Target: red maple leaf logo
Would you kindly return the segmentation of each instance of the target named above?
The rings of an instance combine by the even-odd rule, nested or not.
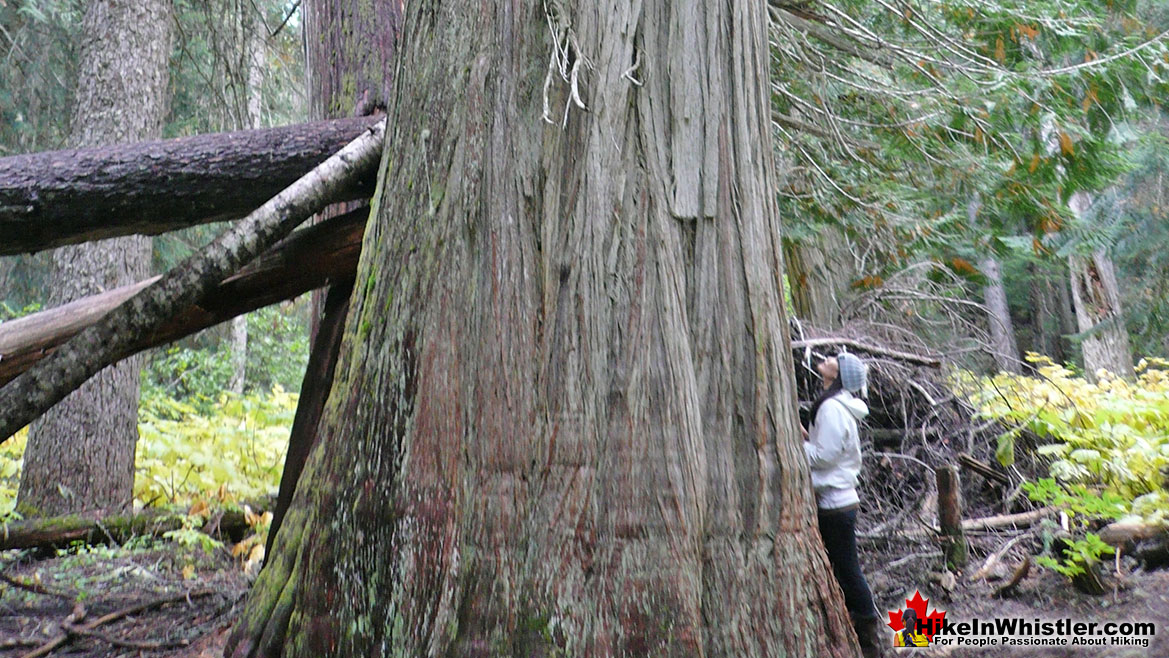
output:
[[[929,600],[922,597],[919,591],[915,591],[914,598],[906,600],[906,606],[913,609],[921,623],[920,629],[931,643],[936,632],[941,629],[945,616],[945,612],[936,608],[927,615]],[[904,608],[896,611],[888,611],[890,621],[887,625],[895,632],[902,630],[905,626],[902,620]]]

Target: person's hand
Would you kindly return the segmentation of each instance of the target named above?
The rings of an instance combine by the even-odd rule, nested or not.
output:
[[[801,427],[800,427],[803,440],[807,441],[808,439],[808,430],[801,423]]]

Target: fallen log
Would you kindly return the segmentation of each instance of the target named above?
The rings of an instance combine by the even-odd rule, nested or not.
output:
[[[293,233],[236,274],[221,283],[192,306],[153,332],[127,347],[117,356],[119,360],[143,350],[173,341],[247,312],[294,297],[333,282],[352,278],[355,272],[368,211],[366,207]],[[149,279],[0,324],[0,387],[49,354],[75,334],[100,320],[105,314],[158,279]]]
[[[996,470],[990,465],[978,460],[966,453],[960,453],[958,456],[959,463],[963,466],[990,481],[1000,484],[1005,485],[1009,484],[1009,478],[1004,474]]]
[[[197,224],[243,217],[328,158],[376,122],[377,117],[359,117],[265,129],[203,135],[106,147],[45,152],[0,158],[0,255],[37,251],[63,245],[137,233],[155,234]],[[370,197],[375,174],[368,172],[333,191],[332,202]]]
[[[967,531],[974,531],[1008,527],[1028,527],[1041,520],[1056,513],[1057,509],[1048,507],[1020,513],[999,515],[966,520],[962,521],[962,530]]]
[[[1098,531],[1098,535],[1103,542],[1115,547],[1122,547],[1140,540],[1152,539],[1160,535],[1169,535],[1169,529],[1162,525],[1147,524],[1139,520],[1126,520],[1115,521]]]
[[[1020,528],[1028,527],[1049,516],[1055,514],[1058,510],[1052,506],[1021,513],[998,515],[973,519],[962,520],[960,525],[962,533],[1009,527]],[[935,527],[925,526],[926,527],[892,530],[894,535],[901,538],[916,538],[935,537],[942,534],[941,530]],[[856,534],[859,539],[878,539],[887,537],[890,533],[889,528],[882,528],[880,532],[861,532]]]
[[[303,221],[335,200],[334,191],[347,187],[376,169],[384,141],[385,120],[381,120],[335,154],[223,233],[208,245],[68,341],[47,358],[43,359],[0,389],[0,442],[5,441],[102,369],[112,363],[130,346],[155,332],[172,318],[202,298],[227,278],[286,236]]]
[[[1158,568],[1169,566],[1169,527],[1158,524],[1150,524],[1137,520],[1121,520],[1108,525],[1101,529],[1098,534],[1101,540],[1114,547],[1121,553],[1133,556],[1148,569]]]
[[[934,368],[941,368],[941,360],[935,357],[916,354],[895,350],[847,338],[816,338],[792,341],[791,345],[792,349],[799,349],[819,347],[840,346],[848,347],[858,351]]]
[[[137,514],[107,515],[92,513],[16,521],[0,525],[0,550],[64,548],[76,542],[91,544],[123,543],[133,537],[146,536],[160,536],[166,532],[183,528],[183,520],[181,515],[162,510],[149,509]],[[233,541],[240,541],[249,528],[243,512],[228,510],[223,512],[213,535]]]

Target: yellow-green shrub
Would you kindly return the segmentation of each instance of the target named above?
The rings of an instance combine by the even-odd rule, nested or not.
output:
[[[231,502],[255,499],[276,493],[297,398],[276,385],[270,393],[255,393],[240,397],[223,395],[207,415],[202,415],[193,407],[165,396],[151,395],[143,399],[140,409],[134,497],[141,504],[190,506],[197,501]],[[16,437],[0,445],[0,516],[7,514],[14,506],[27,430],[22,430]]]
[[[1169,360],[1145,359],[1138,364],[1136,381],[1129,382],[1101,371],[1095,384],[1042,356],[1030,353],[1027,358],[1037,366],[1038,377],[1003,374],[988,378],[958,377],[957,387],[974,401],[983,416],[1001,420],[1016,428],[1000,437],[997,455],[1007,465],[1014,459],[1014,440],[1020,430],[1029,430],[1047,443],[1038,447],[1038,454],[1053,457],[1049,474],[1069,490],[1118,502],[1117,514],[1138,515],[1151,524],[1169,523],[1169,493],[1166,489],[1166,473],[1169,469]]]

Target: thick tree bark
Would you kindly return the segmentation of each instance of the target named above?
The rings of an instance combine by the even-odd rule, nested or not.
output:
[[[197,224],[243,217],[313,168],[371,126],[377,119],[365,117],[258,130],[222,133],[140,143],[133,135],[118,138],[122,145],[40,153],[0,158],[0,256],[136,233],[155,234]],[[338,194],[338,200],[368,198],[373,191],[372,179],[358,181]]]
[[[817,328],[828,330],[839,328],[842,322],[841,312],[850,283],[855,277],[855,267],[852,256],[845,243],[845,237],[839,229],[826,228],[816,236],[804,242],[785,241],[784,250],[787,277],[795,316]]]
[[[315,120],[369,114],[374,107],[386,107],[393,84],[394,60],[402,17],[402,0],[393,0],[371,3],[342,0],[313,0],[304,3],[306,66],[309,73],[310,111]]]
[[[0,441],[5,440],[117,357],[122,352],[208,293],[224,279],[284,237],[300,223],[332,201],[337,191],[366,176],[375,165],[383,140],[385,121],[379,123],[214,240],[199,253],[192,256],[70,340],[54,353],[0,389]]]
[[[296,656],[481,655],[845,656],[858,651],[819,539],[793,398],[793,372],[782,305],[781,261],[768,116],[766,7],[748,3],[566,3],[533,1],[509,4],[408,3],[398,84],[387,112],[393,123],[333,387],[320,434],[273,550],[228,646],[228,655]]]
[[[117,508],[131,501],[137,429],[140,359],[131,359],[99,373],[30,428],[16,508],[26,516],[60,514],[98,508]],[[99,0],[86,5],[78,86],[69,142],[78,149],[158,136],[168,102],[168,73],[172,21],[170,0],[144,0],[135,4]],[[151,245],[149,238],[132,237],[57,250],[53,255],[49,302],[54,305],[146,277],[150,271]],[[8,244],[8,237],[0,234],[0,244]],[[54,201],[47,189],[45,200]]]
[[[1121,299],[1112,259],[1103,251],[1097,251],[1090,256],[1075,254],[1068,257],[1072,296],[1084,360],[1084,372],[1088,378],[1094,380],[1099,370],[1105,370],[1120,377],[1131,379],[1135,376],[1130,343],[1121,306]],[[1077,214],[1082,215],[1092,203],[1085,193],[1076,193],[1069,204]]]
[[[311,116],[316,119],[329,119],[350,116],[364,116],[378,113],[386,107],[392,85],[395,53],[402,20],[402,0],[373,3],[353,2],[349,0],[312,0],[304,5],[307,83]],[[324,302],[325,291],[314,291],[312,298],[312,320],[310,326],[310,337],[314,346]],[[349,211],[348,204],[338,204],[323,211],[313,222]],[[315,404],[319,401],[301,399],[308,404]]]
[[[319,330],[314,337],[312,350],[302,382],[298,404],[292,426],[276,504],[268,533],[266,556],[272,555],[274,541],[289,507],[302,471],[312,449],[317,443],[319,425],[333,381],[351,295],[353,290],[353,280],[335,283],[328,291]]]
[[[401,25],[402,7],[400,0],[378,3],[353,3],[346,0],[314,0],[305,7],[306,23],[305,28],[310,105],[313,116],[320,119],[351,115],[360,116],[381,113],[386,106],[392,84],[393,61]],[[310,343],[312,348],[298,404],[267,547],[270,556],[274,539],[289,505],[310,450],[316,445],[320,418],[329,396],[352,288],[350,284],[340,289],[314,290],[311,301]],[[311,221],[321,221],[349,210],[350,204],[342,203],[328,207]]]
[[[192,306],[128,347],[116,359],[173,341],[253,310],[288,299],[338,281],[351,280],[355,273],[368,209],[364,208],[294,233],[236,274],[226,279]],[[68,304],[0,324],[0,387],[52,352],[71,337],[97,322],[106,314],[160,278],[154,277],[140,282],[74,301]]]
[[[988,280],[983,291],[984,303],[987,308],[990,340],[990,351],[997,369],[1004,372],[1021,373],[1021,366],[1013,322],[1011,316],[999,262],[993,256],[980,261],[979,268]]]

